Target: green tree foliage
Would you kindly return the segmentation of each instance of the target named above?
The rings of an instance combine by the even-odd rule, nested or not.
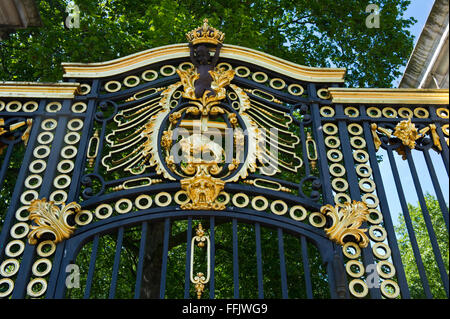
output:
[[[435,259],[435,258],[420,205],[415,206],[408,203],[408,207],[419,248],[431,291],[434,298],[447,298]],[[412,298],[426,298],[418,271],[415,259],[408,234],[404,217],[401,213],[396,228],[397,237],[407,280]],[[447,272],[449,268],[449,237],[438,202],[434,196],[427,194],[425,197],[426,205],[430,215],[437,240]]]
[[[110,60],[151,48],[169,44],[186,42],[185,33],[200,25],[203,18],[209,18],[210,24],[226,33],[226,43],[253,48],[304,65],[322,67],[347,67],[347,83],[352,86],[389,87],[394,79],[400,75],[399,68],[406,63],[413,46],[413,37],[407,29],[416,21],[412,18],[405,19],[404,14],[410,0],[377,0],[380,7],[380,28],[367,28],[365,21],[369,14],[365,12],[370,0],[294,0],[214,1],[192,0],[177,1],[131,0],[76,0],[80,10],[80,28],[67,29],[64,25],[67,16],[66,7],[68,0],[37,0],[44,27],[19,30],[0,43],[0,79],[23,81],[59,81],[62,77],[61,62],[97,62]]]

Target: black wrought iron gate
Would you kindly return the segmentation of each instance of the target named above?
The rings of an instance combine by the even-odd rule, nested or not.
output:
[[[4,298],[379,298],[448,298],[448,151],[449,127],[448,90],[354,89],[342,87],[345,70],[303,67],[247,48],[213,45],[217,53],[212,60],[210,94],[198,95],[200,50],[180,44],[150,50],[103,64],[64,64],[66,82],[57,84],[0,83],[1,225],[0,250],[0,296]],[[198,162],[194,159],[200,148],[212,157]],[[217,148],[218,140],[231,147]],[[189,154],[176,161],[181,150]]]

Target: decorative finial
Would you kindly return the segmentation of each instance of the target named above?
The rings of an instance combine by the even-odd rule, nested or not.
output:
[[[202,26],[195,29],[186,34],[187,40],[194,45],[200,43],[208,43],[216,45],[219,43],[223,43],[225,34],[218,30],[208,25],[208,19],[204,18]]]

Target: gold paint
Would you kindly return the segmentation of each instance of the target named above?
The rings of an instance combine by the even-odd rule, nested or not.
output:
[[[317,149],[316,144],[310,133],[311,132],[307,132],[307,137],[306,141],[307,153],[308,160],[310,161],[311,167],[314,170],[316,167],[317,160],[318,158],[317,153]],[[307,146],[312,144],[312,148],[311,148]],[[311,154],[311,149],[312,149],[312,153]]]
[[[30,232],[28,235],[28,242],[33,245],[37,244],[39,238],[45,234],[50,234],[54,236],[53,242],[58,243],[70,237],[75,229],[75,227],[68,224],[67,220],[70,215],[77,214],[81,209],[80,205],[74,202],[72,202],[66,205],[64,203],[60,208],[55,205],[53,201],[48,201],[44,198],[41,200],[33,200],[28,209],[30,213],[29,219],[37,225],[30,225]]]
[[[361,248],[367,247],[369,242],[368,236],[364,233],[368,230],[359,228],[368,218],[369,212],[367,205],[362,202],[358,202],[354,200],[353,203],[346,202],[345,204],[336,206],[328,205],[323,206],[320,211],[323,215],[331,217],[332,221],[332,226],[325,229],[327,236],[333,241],[343,246],[347,242],[349,238],[358,243]]]
[[[373,123],[371,124],[371,128],[373,139],[373,140],[375,147],[376,151],[378,151],[382,143],[377,133],[377,124]]]
[[[404,149],[404,145],[410,149],[415,149],[415,142],[420,136],[418,131],[411,119],[410,119],[399,122],[396,126],[393,135],[400,139],[402,142],[403,146],[396,149],[396,150],[400,156],[401,154],[404,161],[406,158],[406,150]]]
[[[209,236],[206,235],[200,222],[196,231],[196,236],[193,237],[191,241],[191,246],[190,269],[190,279],[194,286],[197,294],[197,298],[200,299],[204,290],[205,286],[209,281],[210,275],[210,264],[211,260],[210,255],[210,241]],[[198,242],[197,246],[201,248],[205,248],[205,241],[207,244],[207,275],[205,276],[202,272],[198,272],[195,277],[193,274],[194,270],[194,243]]]
[[[442,151],[442,145],[441,145],[439,137],[436,130],[436,125],[434,124],[430,124],[429,127],[431,130],[432,139],[435,146],[441,151]]]
[[[186,34],[187,40],[194,45],[201,43],[210,43],[216,45],[224,41],[225,34],[218,30],[208,25],[208,19],[204,19],[202,26],[195,29]]]
[[[74,98],[80,85],[79,83],[50,83],[28,82],[18,82],[12,81],[10,82],[0,82],[0,97],[12,97],[19,98],[23,97],[32,98],[53,98],[70,99]]]

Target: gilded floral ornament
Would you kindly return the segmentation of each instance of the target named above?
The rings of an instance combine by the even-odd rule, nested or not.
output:
[[[363,222],[367,221],[369,214],[368,206],[363,202],[355,201],[354,199],[353,203],[346,202],[344,205],[338,205],[334,207],[331,205],[326,205],[321,208],[320,212],[326,216],[328,216],[332,219],[332,223],[331,227],[325,229],[327,236],[333,241],[341,245],[344,245],[346,241],[354,241],[358,243],[361,248],[367,247],[369,242],[368,236],[364,233],[368,230],[359,228]]]
[[[403,145],[408,147],[410,149],[414,149],[415,147],[415,142],[420,136],[418,131],[414,124],[414,123],[411,122],[411,119],[410,119],[399,122],[395,128],[393,135],[400,139],[401,140]],[[406,155],[404,148],[403,150],[398,150],[398,151],[403,157],[404,160]]]
[[[69,238],[75,230],[75,226],[71,226],[68,222],[69,216],[77,214],[81,209],[80,205],[74,202],[72,202],[66,205],[63,203],[60,208],[52,201],[46,202],[48,201],[44,198],[40,200],[33,200],[27,210],[30,212],[29,219],[37,225],[30,225],[31,232],[28,235],[28,240],[30,244],[35,245],[42,236],[48,234],[53,237],[52,242],[58,243]]]

